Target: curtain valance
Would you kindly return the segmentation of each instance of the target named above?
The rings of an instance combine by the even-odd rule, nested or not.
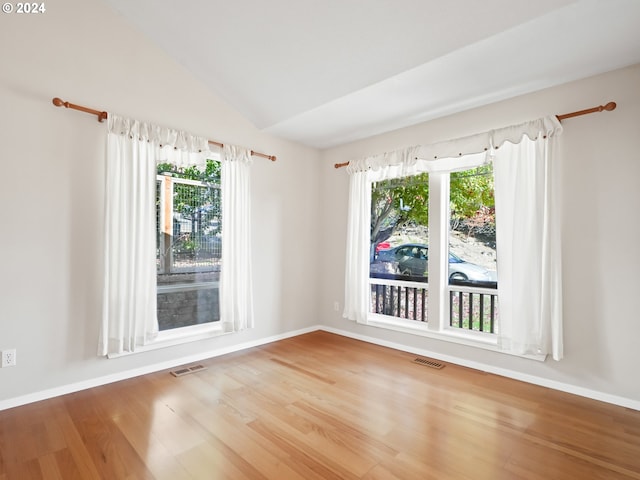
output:
[[[207,139],[181,130],[156,125],[109,113],[108,118],[108,132],[113,135],[126,137],[133,141],[148,143],[155,152],[154,156],[156,164],[165,163],[171,163],[180,168],[192,166],[204,167],[206,160],[219,153],[219,148],[211,145]]]
[[[388,167],[412,167],[418,159],[419,146],[410,147],[363,158],[349,162],[347,168],[347,172],[352,173],[367,171],[371,170],[376,171]]]
[[[512,126],[490,131],[490,138],[492,147],[497,148],[501,146],[506,142],[514,144],[519,144],[525,136],[533,141],[537,140],[538,136],[549,137],[556,136],[562,133],[563,128],[560,122],[556,116],[549,116]]]
[[[507,142],[514,144],[520,143],[525,136],[534,141],[539,136],[548,137],[560,134],[563,130],[560,121],[554,116],[547,116],[542,118],[515,125],[468,136],[427,145],[414,146],[350,161],[347,170],[350,174],[367,171],[380,172],[371,176],[375,180],[413,175],[423,172],[437,172],[468,168],[484,161],[482,155],[493,155],[493,151]]]
[[[117,135],[126,135],[132,138],[138,138],[139,141],[144,141],[153,143],[163,147],[171,147],[177,150],[192,152],[205,152],[210,151],[210,144],[206,138],[194,135],[187,132],[144,122],[109,113],[108,120],[108,132]]]

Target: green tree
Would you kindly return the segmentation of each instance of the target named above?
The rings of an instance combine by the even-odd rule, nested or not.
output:
[[[481,233],[483,228],[491,228],[495,230],[495,207],[493,167],[491,163],[474,169],[461,172],[455,172],[450,175],[450,207],[452,228],[466,230],[468,235]]]
[[[220,162],[207,158],[204,170],[199,169],[197,166],[190,166],[186,168],[180,168],[171,163],[161,163],[157,165],[157,170],[158,174],[170,174],[179,178],[182,178],[220,185],[221,166]]]
[[[413,177],[387,180],[375,183],[372,187],[371,218],[371,242],[373,246],[388,239],[399,227],[411,221],[420,224],[428,225],[428,174],[424,173]]]
[[[429,187],[428,174],[424,173],[415,176],[378,182],[372,185],[371,222],[371,235],[372,253],[377,244],[387,240],[402,226],[407,224],[428,225],[429,214],[428,209]],[[450,175],[450,201],[452,228],[466,228],[469,235],[481,226],[489,226],[495,229],[495,214],[493,190],[493,173],[491,164],[460,172],[455,172]]]

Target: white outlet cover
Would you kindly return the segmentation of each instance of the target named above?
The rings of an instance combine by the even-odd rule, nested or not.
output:
[[[16,364],[16,352],[15,348],[10,350],[6,350],[2,351],[2,368],[6,367],[15,366]]]

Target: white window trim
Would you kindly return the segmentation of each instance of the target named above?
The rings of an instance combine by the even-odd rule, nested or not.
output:
[[[546,361],[546,355],[520,355],[508,352],[501,349],[497,346],[497,335],[481,332],[477,332],[448,327],[448,326],[441,330],[429,329],[429,322],[422,322],[383,315],[381,314],[369,313],[367,325],[375,327],[443,341],[491,351],[502,354],[510,355],[542,362]]]
[[[125,352],[114,354],[108,354],[107,357],[111,359],[128,356],[178,345],[195,342],[196,341],[209,339],[234,332],[225,332],[223,326],[220,321],[177,328],[169,330],[161,331],[154,340],[146,345],[137,347],[135,351],[131,352]]]
[[[109,355],[110,358],[163,348],[210,338],[224,334],[222,322],[219,320],[205,323],[159,331],[156,337],[144,346],[138,346],[134,352],[125,352],[115,355]],[[219,288],[220,284],[219,280],[218,281],[202,282],[161,285],[157,285],[157,293],[171,293]],[[204,185],[201,181],[186,179],[180,179],[180,183],[183,184],[199,186]],[[165,208],[160,209],[160,219],[161,225],[165,225]],[[220,162],[220,155],[216,154],[207,155],[213,160]],[[160,194],[164,206],[165,188],[161,188]],[[157,175],[157,179],[162,179],[164,175]]]

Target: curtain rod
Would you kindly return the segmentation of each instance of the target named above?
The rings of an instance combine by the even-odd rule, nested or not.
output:
[[[69,102],[66,102],[55,96],[52,101],[55,106],[68,108],[76,110],[95,115],[98,117],[98,121],[102,122],[108,118],[108,113],[105,111],[100,111],[79,105],[73,104]],[[265,158],[271,161],[275,162],[277,158],[273,155],[269,155],[251,150],[251,155],[254,156]],[[216,141],[208,140],[208,144],[217,146],[221,148],[224,147],[224,144]]]
[[[560,121],[570,118],[583,115],[605,111],[610,111],[614,110],[618,105],[614,102],[610,102],[605,105],[602,105],[595,107],[587,109],[564,114],[556,115],[556,118]],[[343,162],[334,164],[334,168],[338,169],[349,165],[349,162]]]

